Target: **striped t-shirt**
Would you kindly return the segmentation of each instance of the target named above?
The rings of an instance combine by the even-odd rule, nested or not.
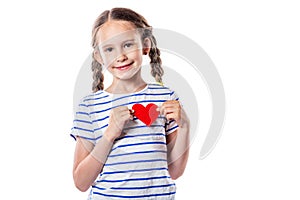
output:
[[[116,139],[101,172],[95,181],[90,192],[89,199],[97,200],[104,199],[153,199],[170,200],[175,198],[176,187],[174,182],[170,177],[168,170],[166,136],[175,131],[178,127],[175,121],[167,121],[164,116],[160,115],[150,126],[146,125],[136,117],[125,124],[123,130],[126,134],[120,138]],[[151,102],[159,106],[164,102],[168,100],[178,100],[177,96],[173,91],[166,87],[156,84],[147,84],[147,86],[139,92],[127,94],[112,94],[102,90],[92,94],[83,98],[78,107],[73,124],[71,136],[78,136],[87,140],[95,144],[102,136],[108,126],[110,110],[120,106],[126,106],[131,109],[133,105],[138,103],[145,106]]]

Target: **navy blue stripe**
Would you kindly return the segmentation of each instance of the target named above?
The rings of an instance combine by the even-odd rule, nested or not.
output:
[[[84,120],[80,120],[76,119],[72,121],[75,122],[80,122],[85,123],[92,124],[92,122]]]
[[[73,127],[73,129],[75,129],[88,132],[94,132],[94,130],[86,129],[78,127]]]
[[[148,168],[150,169],[146,169],[130,170],[121,171],[105,172],[101,173],[100,176],[107,174],[112,174],[123,173],[138,172],[152,171],[161,170],[169,170],[166,168]]]
[[[76,112],[76,116],[78,114],[86,115],[89,115],[89,113],[85,112]]]
[[[126,106],[131,104],[140,103],[144,103],[148,102],[149,103],[160,102],[164,102],[167,100],[146,100],[142,101],[139,101],[133,102],[122,104],[115,106],[114,106],[110,108],[98,111],[91,112],[88,114],[94,114],[103,112],[108,111],[115,108],[122,106]]]
[[[111,152],[115,150],[116,149],[124,147],[133,146],[141,145],[154,144],[164,144],[164,145],[167,143],[163,142],[145,142],[143,143],[138,143],[128,144],[120,145],[114,148],[112,148]]]
[[[155,162],[159,162],[164,161],[164,162],[168,160],[165,159],[152,159],[148,160],[140,160],[132,161],[122,162],[110,163],[106,163],[105,166],[121,165],[126,164],[140,163]]]
[[[85,98],[86,98],[99,95],[104,93],[102,92],[104,91],[98,91],[94,93],[86,96]]]
[[[148,83],[148,85],[159,86],[159,87],[163,87],[164,86],[158,83]]]
[[[178,125],[177,125],[165,131],[168,132],[177,128],[178,128]]]
[[[99,103],[93,104],[89,104],[88,106],[102,105],[105,104],[114,102],[122,99],[127,98],[134,96],[146,95],[145,94],[147,93],[141,93],[143,94],[128,95],[113,99],[109,101]],[[168,95],[171,93],[166,94]],[[150,93],[149,95],[151,95]]]
[[[146,133],[148,134],[143,134],[129,135],[123,136],[125,137],[118,138],[114,141],[116,141],[126,138],[140,137],[144,137],[145,135],[145,137],[150,136],[165,136],[165,134],[161,133]]]
[[[106,188],[96,187],[98,186],[92,186],[92,188],[95,188],[101,190],[106,190]]]
[[[148,186],[140,187],[111,187],[111,189],[120,190],[138,190],[142,189],[157,188],[166,187],[175,186],[174,182],[173,184],[157,185]]]
[[[100,119],[95,120],[91,121],[94,123],[95,122],[102,121],[110,117],[108,116],[105,117]]]
[[[76,141],[76,136],[77,136],[84,139],[88,140],[92,140],[92,141],[100,139],[102,136],[103,135],[101,135],[96,138],[87,137],[83,136],[77,134],[77,135],[70,134],[70,136],[72,136]]]
[[[116,101],[121,99],[137,96],[144,96],[142,95],[149,96],[155,96],[162,95],[160,96],[167,95],[172,95],[172,92],[164,92],[162,93],[153,93],[155,94],[151,93],[144,93],[132,94],[119,97],[112,100],[112,101]],[[108,97],[109,95],[105,96],[103,97]]]
[[[165,193],[153,194],[145,195],[133,196],[113,195],[105,194],[97,192],[93,192],[93,194],[101,195],[104,196],[111,197],[126,198],[143,198],[147,197],[160,196],[172,195],[176,193],[176,192]]]
[[[97,131],[102,129],[108,126],[108,124],[104,125],[102,127],[94,129],[94,131]]]
[[[115,157],[129,155],[139,154],[152,153],[167,153],[167,151],[159,150],[150,150],[148,151],[142,151],[134,152],[119,154],[110,155],[107,157]]]
[[[95,114],[103,112],[108,111],[114,108],[118,107],[119,106],[114,106],[116,107],[113,107],[106,109],[98,111],[91,112],[88,114],[92,115],[90,114]]]
[[[171,120],[167,123],[165,124],[168,125],[169,125],[173,122],[175,122],[175,120]]]
[[[125,179],[117,180],[97,180],[97,182],[113,182],[111,183],[115,182],[119,182],[132,181],[139,181],[148,180],[161,179],[166,178],[170,178],[170,176],[159,176],[161,177],[156,177],[140,178]]]
[[[95,98],[85,99],[84,101],[97,100],[102,99],[108,97],[109,97],[109,95],[105,95],[105,96]]]
[[[117,98],[116,98],[109,102],[116,101],[122,99],[131,97],[136,96],[159,96],[170,95],[170,96],[174,93],[167,92],[167,93],[165,92],[163,93],[154,93],[156,94],[148,93],[141,93],[129,95],[124,96]],[[86,100],[97,100],[108,97],[110,96],[108,95],[98,98],[88,99]]]
[[[92,138],[78,135],[80,136],[78,137],[84,138],[82,139],[93,140],[97,140],[101,138],[103,136],[101,135],[96,138]]]
[[[148,87],[148,89],[170,89],[167,87]]]
[[[79,106],[88,107],[88,105],[84,104],[80,103],[82,104],[79,104]]]
[[[75,136],[72,134],[69,135],[76,141],[76,136]]]
[[[133,101],[129,103],[119,105],[119,106],[123,105],[121,106],[128,105],[138,103],[147,103],[152,102],[150,103],[157,102],[164,102],[167,100],[142,100],[140,101]],[[93,104],[88,104],[87,107],[95,106],[100,105],[112,103],[114,101],[115,101],[115,99],[113,100],[104,102]]]

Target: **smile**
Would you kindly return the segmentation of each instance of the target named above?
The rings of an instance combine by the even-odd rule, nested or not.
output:
[[[121,70],[121,71],[126,70],[131,67],[131,65],[135,62],[131,62],[131,63],[124,65],[116,67],[113,67],[114,69]]]

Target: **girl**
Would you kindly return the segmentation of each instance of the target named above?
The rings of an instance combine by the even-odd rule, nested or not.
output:
[[[162,80],[163,70],[161,65],[160,52],[156,45],[156,39],[152,34],[152,30],[145,18],[130,9],[122,8],[115,8],[111,10],[103,12],[97,19],[94,25],[92,33],[92,45],[94,49],[92,66],[93,76],[93,94],[83,98],[76,113],[71,135],[77,140],[75,152],[73,174],[75,186],[81,191],[85,191],[91,187],[89,199],[174,199],[176,190],[174,180],[183,174],[188,159],[189,139],[189,121],[177,98],[175,93],[166,87],[162,86]],[[159,84],[150,84],[145,82],[141,76],[142,55],[149,55],[150,59],[151,73]],[[108,70],[113,76],[112,84],[104,91],[102,67]],[[147,118],[148,122],[140,116]]]

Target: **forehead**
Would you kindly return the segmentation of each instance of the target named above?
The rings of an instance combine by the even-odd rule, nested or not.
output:
[[[125,21],[119,21],[113,20],[105,23],[99,30],[96,36],[97,38],[97,42],[99,45],[103,45],[113,43],[121,42],[127,39],[135,39],[138,35],[138,34],[135,27],[132,23]]]

